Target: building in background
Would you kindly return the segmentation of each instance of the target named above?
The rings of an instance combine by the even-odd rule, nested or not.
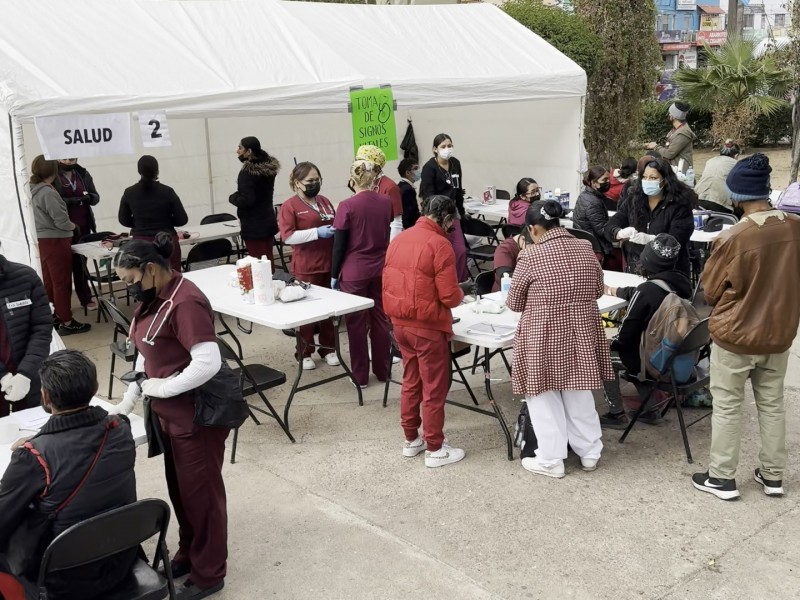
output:
[[[791,17],[790,11],[787,7],[787,0],[740,0],[740,18],[739,27],[745,37],[753,38],[759,40],[771,37],[777,37],[788,36]],[[720,0],[721,6],[728,0]]]
[[[673,70],[682,66],[693,68],[697,67],[697,33],[699,29],[700,19],[696,0],[655,0],[658,13],[656,27],[665,70]]]

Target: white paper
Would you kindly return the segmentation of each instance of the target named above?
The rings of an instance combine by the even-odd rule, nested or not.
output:
[[[46,160],[59,159],[134,154],[134,147],[132,138],[130,113],[114,113],[106,114],[70,115],[35,117],[35,126],[40,145]]]
[[[23,411],[12,413],[12,418],[18,423],[20,430],[37,431],[46,423],[50,416],[42,407],[34,407],[36,408],[27,409]]]
[[[499,338],[505,337],[514,333],[516,329],[515,327],[506,325],[493,324],[486,322],[481,322],[470,326],[467,330],[467,334],[475,334],[486,335]]]
[[[139,112],[138,116],[143,146],[147,148],[156,147],[168,147],[172,146],[166,113],[164,110],[156,111]]]

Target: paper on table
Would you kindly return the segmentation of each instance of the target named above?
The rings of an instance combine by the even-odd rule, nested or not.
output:
[[[467,334],[476,334],[487,335],[500,338],[513,334],[516,328],[512,326],[487,323],[488,322],[481,322],[470,326],[467,330]]]
[[[17,413],[12,413],[12,416],[19,426],[20,430],[29,430],[38,431],[44,424],[49,419],[50,415],[40,406]]]

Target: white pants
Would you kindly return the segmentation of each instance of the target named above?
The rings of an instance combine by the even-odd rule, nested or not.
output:
[[[549,467],[562,464],[567,455],[568,443],[579,457],[589,459],[599,459],[603,446],[601,438],[602,434],[598,415],[596,411],[592,391],[585,391],[566,390],[564,391],[548,391],[536,396],[527,396],[526,400],[532,423],[538,444],[536,455],[540,463]]]

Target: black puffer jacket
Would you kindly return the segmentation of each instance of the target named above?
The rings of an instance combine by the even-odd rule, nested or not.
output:
[[[575,226],[579,229],[593,234],[598,240],[604,254],[609,255],[613,250],[613,246],[605,237],[604,230],[609,218],[608,211],[605,205],[606,197],[598,191],[586,186],[577,199],[572,219]]]
[[[688,275],[690,274],[689,243],[694,230],[693,207],[697,206],[697,195],[685,184],[678,182],[676,193],[666,195],[653,211],[650,210],[647,196],[642,192],[641,184],[638,180],[621,199],[616,214],[610,218],[605,228],[605,235],[608,242],[615,241],[617,233],[622,229],[629,227],[635,227],[637,231],[654,235],[665,233],[672,235],[681,245],[676,269]],[[625,242],[623,248],[629,271],[635,272],[638,266],[642,245]]]
[[[0,364],[0,377],[9,372],[20,373],[31,380],[30,392],[25,399],[14,404],[15,409],[37,406],[40,404],[40,385],[38,371],[42,360],[49,355],[53,326],[52,315],[48,299],[41,280],[35,271],[28,266],[8,261],[4,256],[0,255],[0,326],[6,329],[14,364],[10,365]]]
[[[11,462],[0,483],[0,540],[7,540],[24,517],[30,504],[36,512],[49,515],[71,495],[86,475],[106,433],[107,439],[94,468],[81,489],[53,520],[53,538],[81,520],[136,502],[135,449],[130,424],[125,416],[110,416],[101,407],[90,407],[74,414],[53,416],[27,444],[13,453]],[[100,598],[121,581],[129,571],[137,554],[135,548],[104,560],[59,573],[47,582],[50,598],[79,599]]]
[[[279,161],[275,158],[263,152],[252,160],[243,163],[237,182],[238,190],[229,197],[230,203],[237,207],[237,214],[241,224],[241,238],[246,239],[268,239],[274,236],[278,231],[277,220],[273,206],[274,182],[280,167]]]

